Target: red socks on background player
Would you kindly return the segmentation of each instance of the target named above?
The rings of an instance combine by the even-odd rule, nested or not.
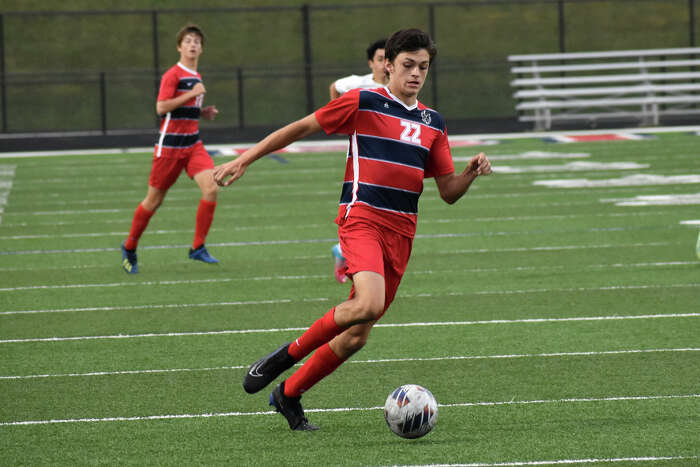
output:
[[[150,211],[144,208],[141,203],[140,203],[135,210],[130,231],[127,239],[124,244],[124,247],[128,250],[132,250],[136,249],[139,240],[142,234],[145,230],[149,222],[155,211]]]
[[[201,199],[199,205],[196,217],[196,222],[195,233],[193,241],[193,249],[203,245],[212,223],[217,203]],[[130,232],[127,239],[124,244],[125,248],[129,250],[135,250],[139,240],[155,211],[150,211],[144,208],[140,202],[135,211]]]
[[[212,224],[215,210],[217,204],[216,201],[207,201],[201,198],[200,201],[196,217],[196,225],[192,248],[195,249],[199,247],[205,243],[205,239]]]
[[[289,346],[288,352],[297,362],[316,349],[316,351],[307,362],[286,380],[284,388],[285,395],[289,397],[297,397],[333,371],[345,361],[337,356],[327,343],[346,329],[337,325],[334,318],[335,308],[332,308]]]

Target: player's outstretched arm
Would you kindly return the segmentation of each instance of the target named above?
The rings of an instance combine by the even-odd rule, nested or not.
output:
[[[228,186],[243,175],[246,169],[251,163],[268,154],[283,148],[290,144],[311,134],[319,132],[322,129],[313,113],[307,116],[273,132],[232,161],[216,166],[214,170],[214,179],[219,186]]]
[[[463,196],[477,176],[488,175],[492,172],[490,162],[483,151],[472,158],[467,166],[462,173],[458,174],[454,173],[435,177],[436,182],[441,198],[449,204],[453,204]]]

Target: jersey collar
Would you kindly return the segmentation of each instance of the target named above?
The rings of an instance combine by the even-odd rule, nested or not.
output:
[[[415,104],[411,106],[407,106],[403,101],[391,93],[391,92],[388,87],[389,86],[384,86],[384,88],[388,95],[395,101],[400,104],[407,110],[412,111],[410,110],[415,110],[418,106],[418,101],[417,99]]]
[[[190,73],[190,74],[197,75],[197,71],[191,69],[187,67],[180,62],[178,62],[177,65],[184,70]]]

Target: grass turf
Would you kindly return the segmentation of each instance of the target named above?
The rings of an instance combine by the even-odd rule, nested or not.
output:
[[[250,397],[240,389],[241,378],[249,362],[293,337],[349,293],[332,279],[330,248],[335,240],[334,218],[344,158],[339,154],[300,154],[261,160],[236,185],[222,192],[208,244],[221,265],[198,264],[187,259],[198,195],[195,185],[182,176],[145,232],[139,247],[140,274],[128,277],[119,267],[119,250],[134,209],[145,193],[150,154],[2,159],[0,165],[11,183],[0,227],[0,434],[3,462],[9,464],[225,464],[248,465],[378,465],[448,463],[490,463],[598,459],[598,464],[634,465],[644,460],[691,466],[700,452],[700,359],[698,355],[698,263],[693,250],[698,231],[679,222],[698,218],[697,205],[621,206],[608,200],[645,196],[698,193],[698,183],[594,188],[551,188],[533,185],[533,180],[618,178],[628,174],[698,175],[697,135],[667,133],[648,140],[553,145],[534,139],[517,140],[486,148],[496,168],[561,165],[569,161],[553,158],[538,160],[502,158],[528,151],[588,153],[590,162],[636,162],[649,167],[630,170],[499,173],[479,180],[456,206],[442,204],[432,181],[426,181],[413,256],[397,298],[361,352],[303,397],[310,420],[323,428],[317,433],[293,433],[267,405],[267,390]],[[403,441],[386,429],[380,408],[392,388],[405,383],[425,384],[442,404],[436,429],[420,441]],[[454,149],[455,157],[468,156],[480,149]]]

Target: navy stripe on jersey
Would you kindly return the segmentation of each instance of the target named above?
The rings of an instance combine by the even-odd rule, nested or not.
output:
[[[171,111],[171,119],[199,120],[201,111],[199,107],[194,106],[190,107],[183,106]]]
[[[418,208],[418,200],[420,193],[413,192],[375,185],[360,183],[358,185],[358,201],[365,203],[375,208],[408,214],[417,214]],[[342,189],[340,203],[342,205],[346,205],[352,202],[352,194],[353,182],[349,181],[344,183]]]
[[[428,149],[422,147],[405,143],[400,141],[357,134],[358,156],[361,157],[379,160],[401,164],[424,170],[429,153]]]
[[[201,82],[201,79],[197,78],[181,78],[178,83],[177,89],[181,91],[187,91],[191,90],[194,86],[196,84]]]
[[[182,148],[191,147],[199,141],[199,132],[192,134],[181,135],[175,134],[166,134],[163,139],[162,144],[163,147],[171,147]]]
[[[401,104],[376,92],[364,90],[359,93],[359,111],[371,111],[387,115],[401,119],[412,121],[429,126],[444,133],[445,131],[445,125],[444,121],[439,113],[431,109],[418,109],[408,110]]]

